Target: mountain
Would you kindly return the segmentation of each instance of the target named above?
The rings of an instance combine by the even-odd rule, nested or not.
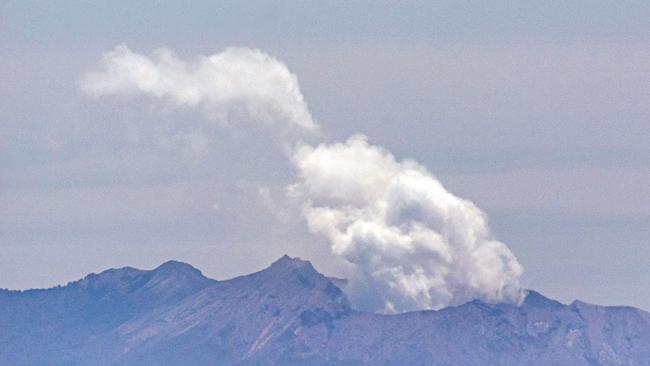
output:
[[[353,310],[340,287],[346,285],[344,280],[328,278],[317,272],[309,262],[284,256],[263,271],[225,281],[208,279],[190,265],[172,261],[150,271],[122,268],[89,275],[82,280],[51,289],[19,291],[0,290],[0,365],[529,365],[650,365],[650,314],[631,307],[603,307],[576,301],[567,306],[530,290],[521,306],[473,301],[457,307],[392,315],[373,314]]]

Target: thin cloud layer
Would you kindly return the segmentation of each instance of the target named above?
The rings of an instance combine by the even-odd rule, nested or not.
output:
[[[355,267],[348,290],[357,306],[368,310],[395,312],[443,307],[478,299],[490,302],[518,302],[521,296],[520,278],[524,269],[506,245],[491,238],[485,214],[471,202],[450,194],[426,168],[413,161],[397,161],[390,152],[380,147],[369,144],[363,135],[355,135],[345,142],[315,147],[304,145],[297,148],[292,158],[299,174],[299,182],[290,187],[293,194],[305,199],[304,213],[311,231],[327,238],[334,254],[342,257]]]
[[[132,52],[126,45],[119,45],[105,55],[100,70],[86,73],[81,84],[82,90],[93,96],[116,95],[130,96],[143,95],[162,99],[177,106],[199,107],[206,113],[209,119],[223,123],[229,123],[233,120],[247,118],[262,123],[283,125],[290,128],[295,127],[309,131],[318,130],[318,125],[312,118],[299,87],[297,77],[289,71],[285,64],[258,50],[246,48],[227,48],[223,52],[186,61],[178,58],[169,50],[165,48],[155,51],[151,57]]]

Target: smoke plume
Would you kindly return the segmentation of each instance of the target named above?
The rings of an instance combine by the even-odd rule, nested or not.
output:
[[[292,192],[305,200],[304,212],[310,231],[324,236],[331,244],[332,252],[354,265],[354,271],[348,289],[353,301],[359,306],[368,310],[391,312],[436,308],[467,302],[476,298],[491,302],[517,302],[521,295],[519,278],[524,270],[507,246],[491,238],[485,214],[471,202],[450,194],[426,168],[413,161],[397,161],[391,153],[380,147],[369,144],[363,135],[355,135],[345,142],[313,147],[305,145],[296,148],[293,158],[299,177],[299,182],[290,187]]]
[[[299,87],[297,77],[282,63],[259,50],[246,48],[228,48],[224,51],[210,56],[202,56],[192,61],[185,61],[178,58],[169,50],[165,48],[155,51],[151,57],[132,52],[126,45],[119,45],[113,50],[105,54],[101,70],[87,73],[82,81],[82,90],[91,95],[97,96],[110,95],[145,95],[157,98],[162,98],[179,106],[201,107],[210,119],[226,123],[230,114],[243,112],[256,122],[275,123],[285,123],[307,130],[315,130],[319,127],[312,118]]]
[[[520,276],[524,270],[507,246],[491,237],[484,213],[471,202],[450,194],[426,168],[414,161],[397,161],[388,150],[369,144],[363,135],[356,135],[344,142],[316,146],[290,144],[290,156],[298,174],[297,182],[289,187],[291,194],[300,200],[310,231],[323,236],[330,242],[332,253],[346,260],[353,268],[347,292],[358,307],[368,310],[390,312],[437,308],[461,303],[478,298],[490,302],[517,302],[521,296]],[[102,70],[85,74],[82,89],[92,95],[144,95],[165,100],[175,105],[202,108],[211,120],[229,122],[231,114],[244,111],[249,119],[302,131],[319,129],[304,101],[297,79],[284,64],[257,49],[229,48],[220,53],[187,62],[179,59],[166,49],[159,49],[151,58],[132,52],[122,44],[105,55]]]

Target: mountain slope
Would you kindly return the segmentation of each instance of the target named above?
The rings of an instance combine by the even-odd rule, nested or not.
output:
[[[339,287],[344,281],[330,279],[317,272],[309,262],[284,256],[263,271],[225,281],[210,280],[188,264],[170,261],[151,271],[124,268],[91,275],[62,287],[44,290],[0,291],[0,365],[407,365],[650,365],[650,314],[631,307],[601,307],[580,302],[564,305],[531,290],[522,305],[488,304],[478,301],[436,311],[423,311],[392,315],[370,314],[353,310]]]

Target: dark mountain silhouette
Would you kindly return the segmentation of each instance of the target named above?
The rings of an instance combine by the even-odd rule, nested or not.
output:
[[[0,290],[0,365],[528,365],[650,365],[650,313],[630,307],[603,307],[576,301],[567,306],[530,290],[521,305],[489,304],[479,301],[435,311],[422,311],[391,315],[372,314],[353,310],[341,289],[346,281],[328,278],[317,272],[309,262],[284,256],[263,271],[225,281],[210,280],[189,264],[170,261],[149,272],[128,268],[112,269],[60,287],[42,290],[14,291]]]

